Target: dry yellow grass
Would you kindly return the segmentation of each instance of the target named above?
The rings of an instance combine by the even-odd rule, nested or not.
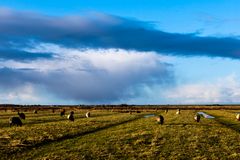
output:
[[[240,112],[235,110],[218,110],[204,111],[217,117],[214,119],[207,119],[201,118],[200,124],[194,121],[195,110],[182,110],[180,115],[176,115],[174,110],[170,110],[167,114],[163,112],[153,112],[153,114],[162,114],[165,119],[164,125],[160,125],[156,122],[155,117],[144,118],[144,115],[152,113],[143,113],[138,114],[120,113],[101,111],[94,111],[91,118],[84,118],[84,112],[76,112],[76,122],[70,122],[56,114],[45,112],[43,111],[36,115],[27,112],[27,117],[23,127],[14,127],[10,128],[6,126],[6,119],[1,117],[0,125],[5,126],[0,129],[0,149],[1,158],[6,159],[104,159],[240,159],[240,127],[239,122],[235,118],[235,112]],[[2,111],[0,114],[5,115]]]

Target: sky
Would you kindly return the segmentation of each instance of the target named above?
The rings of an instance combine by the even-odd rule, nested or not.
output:
[[[28,0],[0,0],[0,103],[15,104],[120,104],[124,103],[131,104],[240,104],[240,72],[238,68],[240,61],[240,12],[240,1],[236,0],[186,0],[182,1],[176,0],[115,0],[95,1],[39,0],[34,1]]]

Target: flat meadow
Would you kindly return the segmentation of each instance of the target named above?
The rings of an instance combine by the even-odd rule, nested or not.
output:
[[[134,112],[132,114],[103,110],[90,110],[92,116],[88,118],[85,117],[86,110],[74,110],[75,121],[72,122],[67,119],[67,114],[72,110],[67,110],[65,115],[61,117],[57,109],[54,113],[50,110],[39,110],[37,114],[30,111],[25,111],[26,119],[22,121],[24,126],[20,127],[13,126],[9,128],[9,117],[13,116],[17,116],[17,113],[10,110],[4,111],[0,111],[0,159],[96,159],[236,159],[240,160],[240,121],[236,121],[236,115],[240,110],[200,110],[215,117],[214,119],[207,119],[202,116],[199,123],[194,121],[194,115],[199,111],[193,109],[181,110],[181,114],[177,115],[175,109],[169,110],[167,114],[162,110]],[[157,124],[155,115],[161,114],[165,120],[163,125]]]

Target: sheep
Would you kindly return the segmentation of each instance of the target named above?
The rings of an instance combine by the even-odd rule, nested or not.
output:
[[[200,118],[201,118],[199,114],[197,114],[194,116],[194,120],[197,122],[200,122]]]
[[[237,114],[236,118],[239,122],[240,120],[240,114]]]
[[[70,121],[74,121],[74,112],[72,110],[69,115],[67,117]]]
[[[180,109],[178,109],[176,113],[176,114],[180,114]]]
[[[86,114],[86,118],[89,118],[90,116],[90,112],[87,112]]]
[[[159,115],[156,119],[157,122],[162,125],[164,122],[164,117],[161,115]]]
[[[18,117],[10,117],[9,120],[10,128],[12,125],[21,126],[22,126],[22,122],[20,118]]]
[[[23,113],[19,113],[19,112],[18,110],[18,114],[20,118],[25,120],[25,114]]]
[[[166,109],[165,111],[166,115],[168,113],[168,109]]]
[[[60,116],[64,116],[65,114],[65,109],[64,109],[60,112]]]

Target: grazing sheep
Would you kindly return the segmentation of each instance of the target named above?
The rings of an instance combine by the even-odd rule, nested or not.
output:
[[[89,118],[90,116],[90,112],[87,112],[86,114],[86,118]]]
[[[72,110],[69,115],[67,117],[70,121],[74,121],[74,112]]]
[[[180,114],[180,109],[178,109],[176,113],[176,114]]]
[[[60,116],[64,116],[65,114],[65,109],[64,109],[60,112]]]
[[[201,118],[199,114],[197,114],[194,116],[194,120],[197,122],[200,122],[200,118]]]
[[[236,118],[239,122],[240,120],[240,114],[237,114]]]
[[[158,123],[162,125],[164,122],[164,117],[161,115],[159,115],[156,119]]]
[[[20,118],[18,117],[10,117],[9,120],[10,128],[12,125],[21,126],[22,126],[22,123]]]
[[[23,113],[19,113],[19,112],[18,110],[18,114],[20,118],[25,120],[25,114]]]
[[[167,110],[166,108],[165,113],[168,113],[168,109]]]

